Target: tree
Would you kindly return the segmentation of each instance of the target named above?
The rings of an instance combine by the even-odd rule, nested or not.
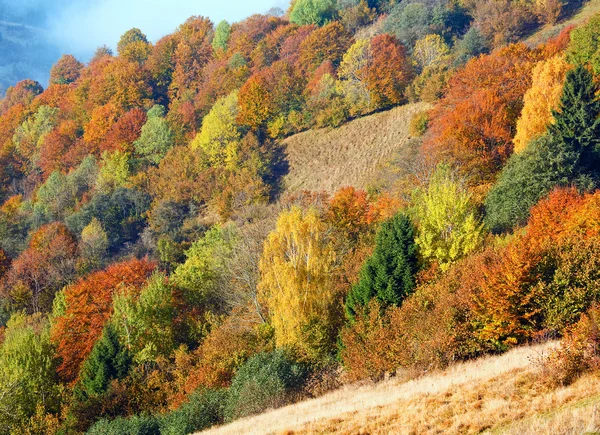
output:
[[[548,135],[530,143],[524,152],[512,157],[486,199],[486,223],[493,232],[501,232],[509,230],[515,226],[524,224],[528,218],[530,208],[555,187],[573,183],[582,189],[592,189],[597,186],[600,179],[599,163],[600,153],[598,142],[600,105],[595,96],[596,89],[591,74],[584,67],[580,66],[567,72],[566,79],[558,111],[553,111],[554,122],[548,126]]]
[[[50,311],[55,293],[74,277],[74,263],[76,252],[76,246],[75,239],[64,224],[56,222],[41,227],[32,234],[29,245],[13,262],[4,285],[4,292],[15,309],[24,309],[31,313],[46,312]]]
[[[108,390],[110,382],[115,379],[123,379],[127,374],[130,368],[132,361],[129,351],[120,343],[119,338],[112,324],[108,323],[103,329],[101,338],[95,343],[91,352],[83,364],[78,385],[74,389],[74,393],[78,401],[84,401],[90,397],[97,397],[103,395]]]
[[[50,72],[50,84],[69,84],[75,82],[79,77],[84,66],[84,65],[71,55],[63,55],[53,66]]]
[[[46,137],[52,130],[56,126],[59,109],[48,107],[50,106],[41,106],[34,115],[26,120],[17,128],[13,137],[13,141],[18,152],[24,157],[29,160],[36,165],[40,157],[40,149]]]
[[[383,31],[387,34],[393,35],[407,47],[413,47],[416,41],[424,37],[428,34],[432,33],[430,29],[432,22],[431,13],[427,6],[423,3],[397,3],[394,7],[383,23]]]
[[[138,364],[155,361],[159,356],[168,357],[174,349],[176,341],[175,331],[176,300],[173,286],[167,283],[167,277],[161,273],[154,273],[142,289],[138,297],[135,295],[124,293],[116,295],[113,303],[114,309],[110,324],[112,328],[119,337],[119,342],[123,344],[132,357],[134,362]]]
[[[307,75],[312,73],[324,62],[328,60],[337,68],[342,59],[344,54],[351,44],[351,40],[350,36],[339,22],[335,21],[316,30],[306,37],[301,43],[299,47],[299,64],[301,68]]]
[[[43,413],[58,413],[60,409],[60,390],[56,373],[56,361],[54,357],[54,350],[50,341],[48,322],[41,315],[27,316],[21,313],[17,313],[12,316],[7,325],[0,348],[0,433],[6,435],[27,425],[29,419],[35,415],[37,408],[41,407]]]
[[[597,38],[600,33],[600,14],[596,14],[584,25],[572,30],[570,37],[570,42],[567,51],[567,61],[574,65],[585,65],[589,64],[597,75],[600,71],[600,40]]]
[[[139,28],[132,28],[122,35],[117,45],[117,50],[119,55],[133,62],[143,63],[147,59],[150,54],[151,48],[146,36]]]
[[[566,153],[573,152],[577,155],[575,162],[577,168],[575,175],[591,174],[596,177],[600,171],[600,120],[598,116],[600,112],[600,101],[596,98],[597,88],[592,74],[580,64],[573,70],[567,73],[566,79],[558,110],[553,111],[554,122],[548,127],[548,131],[553,138]]]
[[[66,288],[64,293],[66,308],[63,315],[55,319],[52,329],[52,341],[56,346],[57,354],[61,359],[61,363],[57,370],[63,380],[69,382],[75,381],[79,374],[81,365],[91,352],[97,340],[101,337],[105,324],[112,314],[113,306],[113,296],[121,286],[130,290],[139,292],[156,265],[145,260],[134,259],[112,265],[104,270],[93,273]]]
[[[208,114],[203,119],[201,131],[191,143],[190,146],[193,150],[200,148],[208,155],[214,165],[222,165],[232,161],[237,151],[238,144],[241,137],[241,132],[236,122],[238,114],[238,94],[236,90],[228,96],[220,99],[219,99]]]
[[[477,249],[482,242],[483,226],[477,216],[475,207],[471,201],[471,196],[463,181],[454,174],[449,167],[440,164],[431,179],[427,188],[422,192],[417,194],[415,200],[417,219],[419,226],[419,232],[416,240],[422,257],[427,261],[437,261],[442,270],[446,270],[451,263]]]
[[[323,356],[331,351],[335,338],[337,315],[336,297],[332,284],[332,272],[336,260],[332,242],[327,235],[327,226],[322,222],[316,209],[312,208],[306,211],[296,206],[280,214],[275,230],[267,237],[259,267],[261,274],[259,286],[259,293],[268,307],[278,347],[288,347],[304,356]]]
[[[275,112],[275,108],[272,96],[269,93],[265,78],[261,75],[253,75],[241,88],[238,95],[238,101],[239,109],[237,118],[237,122],[248,127],[252,130],[257,131],[261,130]]]
[[[147,120],[142,128],[140,137],[134,143],[135,152],[152,164],[158,164],[174,144],[174,136],[164,117],[165,112],[164,106],[156,105],[148,111]]]
[[[346,299],[345,306],[347,316],[353,320],[358,313],[368,306],[371,300],[375,299],[382,309],[388,306],[399,306],[406,297],[412,293],[415,287],[415,280],[414,276],[417,271],[417,246],[415,242],[415,229],[409,217],[404,214],[399,213],[381,225],[376,237],[375,249],[371,257],[369,257],[360,272],[359,281],[350,291]]]
[[[469,176],[469,184],[485,192],[512,152],[512,141],[515,125],[522,108],[524,94],[530,87],[530,73],[539,57],[539,52],[533,51],[522,44],[514,44],[498,50],[489,55],[480,56],[472,59],[452,76],[448,83],[444,97],[439,101],[431,112],[430,127],[423,144],[423,151],[433,162],[449,161],[457,166],[463,174]]]
[[[185,252],[186,261],[177,268],[172,277],[173,283],[184,292],[184,297],[191,304],[197,307],[207,307],[215,306],[219,298],[218,290],[221,286],[222,280],[226,279],[226,262],[230,255],[236,239],[235,233],[231,227],[223,227],[215,226],[208,231]]]
[[[422,70],[429,67],[434,67],[440,64],[449,54],[449,49],[442,37],[436,34],[431,34],[425,36],[425,37],[416,41],[413,51],[413,57],[415,60],[418,67]]]
[[[79,244],[79,250],[84,261],[92,267],[96,267],[101,265],[107,253],[109,246],[108,237],[101,224],[96,218],[93,218],[91,222],[82,230],[80,243]]]
[[[367,77],[367,87],[371,94],[372,103],[375,108],[383,108],[398,104],[403,100],[405,87],[409,84],[413,76],[413,72],[404,46],[394,37],[386,34],[385,34],[374,37],[371,41],[372,64],[369,67],[369,73]]]
[[[566,74],[572,67],[566,61],[564,55],[559,55],[547,60],[539,62],[532,71],[532,87],[525,93],[522,113],[516,125],[516,134],[513,140],[515,154],[524,151],[527,145],[532,139],[545,133],[547,125],[553,120],[552,111],[558,106],[563,89]]]
[[[359,39],[352,45],[344,55],[339,67],[338,72],[339,81],[338,85],[350,108],[351,115],[367,113],[371,108],[371,94],[367,87],[367,80],[372,59],[370,41],[367,39]]]
[[[227,46],[228,40],[230,36],[231,30],[231,26],[226,20],[222,20],[216,27],[214,37],[212,42],[212,46],[214,50],[222,50],[223,52],[227,51]]]
[[[337,12],[336,4],[335,0],[296,0],[293,4],[290,14],[290,21],[295,24],[304,25],[314,24],[319,26],[323,26],[333,20]]]

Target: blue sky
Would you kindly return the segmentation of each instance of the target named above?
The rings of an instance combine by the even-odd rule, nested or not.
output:
[[[138,27],[154,42],[161,37],[175,30],[178,25],[193,15],[209,16],[215,23],[225,19],[232,23],[255,13],[263,13],[273,7],[287,8],[290,0],[95,0],[93,1],[77,1],[52,13],[48,25],[53,38],[61,48],[61,52],[72,53],[84,61],[98,46],[106,44],[114,48],[121,34],[133,27]]]

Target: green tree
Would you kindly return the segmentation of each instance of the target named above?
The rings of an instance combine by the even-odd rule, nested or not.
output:
[[[570,43],[567,52],[567,59],[571,64],[578,65],[583,65],[590,64],[596,74],[600,73],[600,14],[596,14],[584,25],[572,30],[570,37]]]
[[[26,425],[30,418],[36,413],[36,409],[41,406],[44,412],[58,412],[60,408],[60,394],[56,370],[56,362],[54,356],[54,349],[50,341],[48,322],[40,315],[29,316],[19,313],[13,315],[7,325],[4,335],[4,340],[0,348],[0,434],[8,434],[17,427]]]
[[[236,237],[233,227],[226,227],[215,226],[208,231],[185,252],[186,261],[176,269],[172,277],[174,283],[185,292],[186,298],[195,305],[200,305],[214,303],[218,297],[218,291],[227,272],[226,267],[226,261],[231,254]]]
[[[359,281],[350,291],[345,301],[346,315],[353,320],[361,307],[366,307],[372,299],[376,298],[382,307],[397,306],[415,289],[415,281],[414,276],[417,270],[417,246],[415,242],[415,229],[410,219],[407,215],[400,213],[382,224],[376,236],[376,242],[375,249],[362,268],[359,275]]]
[[[137,28],[132,28],[122,35],[117,45],[117,50],[119,55],[131,61],[142,63],[147,59],[151,51],[151,47],[145,34],[141,32],[141,30]]]
[[[290,15],[290,22],[301,25],[308,25],[313,24],[321,26],[326,24],[333,20],[337,13],[336,2],[335,0],[297,0],[293,5]]]
[[[102,153],[102,159],[100,169],[97,180],[96,185],[97,190],[104,193],[110,193],[120,187],[124,187],[131,174],[131,170],[130,155],[126,152],[116,150],[112,152],[106,151]]]
[[[238,114],[238,102],[237,91],[235,91],[228,96],[218,99],[208,114],[204,117],[201,130],[190,145],[193,150],[200,148],[207,154],[214,165],[220,165],[234,161],[241,136],[241,132],[236,122]]]
[[[114,310],[112,318],[112,323],[121,340],[130,351],[136,364],[153,361],[159,356],[168,357],[175,346],[175,340],[173,328],[173,324],[175,317],[175,309],[172,286],[167,283],[166,275],[156,272],[150,279],[137,298],[132,295],[125,293],[120,294],[114,298]]]
[[[128,373],[132,362],[131,355],[127,349],[121,344],[116,330],[112,324],[108,323],[105,327],[101,337],[96,343],[90,354],[84,363],[81,371],[79,384],[75,387],[74,392],[78,400],[84,401],[88,398],[102,396],[108,389],[111,381],[115,379],[123,379]]]
[[[227,50],[228,42],[230,36],[231,30],[231,26],[226,20],[222,20],[216,27],[214,37],[212,42],[212,46],[214,50],[220,50],[225,51]]]
[[[159,163],[166,154],[169,149],[174,145],[174,135],[169,127],[165,118],[165,107],[156,104],[153,108],[148,111],[148,119],[142,128],[140,138],[134,142],[134,146],[137,153],[145,160],[155,165]]]
[[[425,190],[417,193],[415,200],[416,215],[419,226],[419,230],[416,239],[422,257],[427,261],[437,261],[443,270],[447,269],[450,264],[476,249],[481,244],[483,236],[483,225],[477,216],[476,209],[471,200],[471,195],[463,181],[446,165],[439,165]]]
[[[593,83],[593,77],[584,67],[580,66],[568,72],[558,112],[553,110],[554,122],[548,126],[548,134],[529,143],[524,152],[511,157],[485,200],[486,212],[486,225],[493,232],[504,232],[527,222],[530,208],[555,187],[574,184],[583,190],[590,190],[596,187],[600,181],[600,122],[598,118],[600,111],[600,105],[595,96],[596,89]]]

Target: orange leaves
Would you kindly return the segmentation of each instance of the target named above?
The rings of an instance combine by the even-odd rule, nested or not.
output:
[[[238,122],[249,127],[254,130],[260,129],[274,113],[275,107],[273,99],[268,90],[266,80],[261,76],[253,76],[243,85],[239,92],[238,97],[239,105]]]
[[[522,44],[513,44],[488,55],[473,59],[450,79],[446,95],[433,110],[430,125],[430,133],[425,140],[424,149],[436,160],[446,158],[459,164],[466,173],[473,176],[471,182],[476,185],[484,185],[490,182],[512,152],[511,140],[513,135],[517,118],[521,112],[523,97],[531,82],[531,71],[536,61],[540,56],[537,51],[531,50]]]
[[[414,74],[404,46],[395,37],[388,34],[383,34],[375,37],[371,40],[370,45],[372,60],[368,68],[366,84],[370,92],[373,106],[380,108],[398,104],[404,99],[404,89],[410,82]]]
[[[52,330],[52,339],[57,347],[57,353],[61,360],[61,364],[58,369],[59,374],[65,381],[72,382],[76,380],[81,364],[90,353],[96,341],[101,335],[105,323],[111,315],[113,296],[118,289],[124,287],[138,292],[154,269],[156,265],[146,260],[133,259],[115,264],[102,271],[93,273],[65,289],[66,313],[62,316],[57,318]]]
[[[342,25],[338,22],[333,22],[314,31],[301,43],[299,48],[300,54],[299,60],[300,68],[307,74],[311,73],[325,61],[330,60],[336,67],[340,62],[344,54],[351,44],[351,38]]]
[[[85,128],[84,136],[83,137],[85,141],[93,146],[93,152],[98,153],[101,144],[108,132],[116,121],[119,115],[119,111],[115,105],[110,103],[103,106],[97,107],[92,113],[91,119]]]

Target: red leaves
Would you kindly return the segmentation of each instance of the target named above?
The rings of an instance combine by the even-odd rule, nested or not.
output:
[[[134,259],[115,264],[102,271],[96,272],[91,274],[65,289],[66,313],[57,319],[52,331],[52,339],[57,347],[57,354],[62,360],[58,370],[59,375],[67,382],[75,381],[79,373],[80,366],[91,351],[95,343],[100,336],[105,323],[112,313],[112,304],[113,296],[119,288],[125,288],[129,291],[139,292],[156,265],[146,260]]]

